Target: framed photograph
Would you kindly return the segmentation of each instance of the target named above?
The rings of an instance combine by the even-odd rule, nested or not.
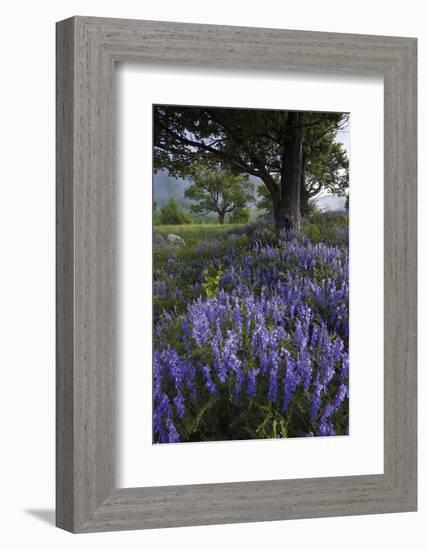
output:
[[[57,526],[74,533],[410,511],[417,508],[416,233],[416,39],[82,17],[76,17],[57,23]]]

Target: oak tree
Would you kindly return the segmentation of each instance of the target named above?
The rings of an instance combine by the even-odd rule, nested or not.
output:
[[[251,192],[253,187],[246,174],[234,174],[227,172],[217,165],[211,163],[205,164],[198,162],[192,165],[189,169],[189,175],[192,181],[192,185],[186,189],[185,196],[196,203],[190,206],[190,210],[197,215],[203,215],[211,213],[217,214],[219,223],[223,224],[227,215],[240,211],[246,207],[247,203],[253,200],[253,196]]]
[[[196,161],[220,163],[223,168],[235,174],[246,174],[260,178],[268,189],[277,230],[299,226],[301,215],[301,192],[305,166],[305,142],[313,145],[327,133],[337,131],[346,116],[342,113],[325,113],[290,111],[217,108],[197,107],[181,107],[157,104],[154,108],[154,169],[167,169],[172,176],[188,177],[191,165]]]

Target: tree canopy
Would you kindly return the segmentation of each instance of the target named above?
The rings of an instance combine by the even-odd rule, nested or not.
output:
[[[190,206],[190,210],[197,215],[204,215],[212,212],[216,213],[220,224],[224,224],[225,216],[232,213],[245,208],[248,202],[254,199],[250,191],[252,191],[253,187],[246,174],[233,174],[224,170],[218,165],[212,163],[204,164],[200,162],[195,162],[189,168],[189,175],[193,183],[185,192],[186,197],[196,202]]]
[[[347,173],[346,155],[334,138],[338,130],[346,123],[348,115],[343,113],[329,113],[197,107],[184,107],[157,105],[154,109],[154,169],[167,169],[172,176],[188,177],[195,162],[219,164],[234,175],[245,174],[261,178],[269,193],[277,229],[299,225],[302,205],[306,199],[305,189],[313,193],[319,185],[323,187],[346,184],[346,177],[338,184],[337,176],[339,168]],[[325,151],[329,154],[328,160]]]

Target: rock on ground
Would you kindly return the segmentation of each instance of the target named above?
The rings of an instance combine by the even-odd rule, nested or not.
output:
[[[185,243],[184,239],[177,235],[170,233],[169,235],[168,233],[167,240],[171,243],[181,245],[185,245]]]

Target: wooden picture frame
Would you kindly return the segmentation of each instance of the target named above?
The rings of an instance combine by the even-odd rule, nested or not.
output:
[[[73,532],[85,532],[260,521],[360,514],[413,511],[417,508],[417,488],[416,255],[416,172],[417,150],[416,108],[417,75],[416,39],[407,38],[97,18],[75,17],[57,23],[57,411],[56,484],[57,526]],[[115,367],[115,215],[113,98],[115,62],[211,67],[257,71],[335,72],[341,74],[382,75],[384,85],[384,473],[375,475],[119,489],[114,486],[115,448],[114,417]]]

